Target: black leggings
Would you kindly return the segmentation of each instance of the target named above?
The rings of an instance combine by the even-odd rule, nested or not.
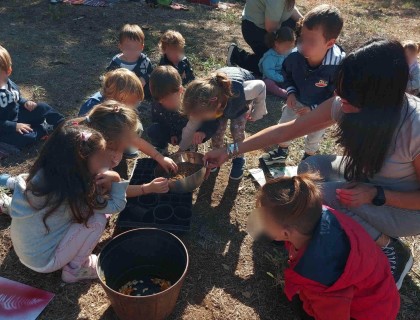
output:
[[[252,72],[257,76],[261,75],[258,66],[259,60],[261,59],[265,52],[269,50],[265,43],[265,36],[268,32],[266,30],[258,27],[252,22],[248,20],[242,20],[242,30],[243,38],[253,51],[253,53],[249,53],[242,49],[240,49],[236,58],[235,62],[238,66],[248,70]],[[291,18],[286,21],[282,23],[282,26],[288,26],[295,30],[296,22]]]

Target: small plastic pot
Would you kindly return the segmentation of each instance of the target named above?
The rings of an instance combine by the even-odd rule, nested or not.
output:
[[[190,222],[192,215],[192,211],[190,208],[182,206],[179,206],[174,208],[174,214],[176,222],[176,223],[180,225],[187,226],[191,223]]]
[[[155,207],[153,212],[155,223],[160,224],[170,224],[172,221],[172,217],[173,219],[174,212],[171,206],[169,205],[163,204]]]
[[[156,195],[154,194],[147,194],[149,195],[139,196],[138,199],[138,203],[141,205],[148,206],[152,206],[156,204],[158,199]]]

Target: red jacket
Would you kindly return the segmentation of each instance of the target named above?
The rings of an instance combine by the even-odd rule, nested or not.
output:
[[[400,304],[399,294],[390,270],[388,259],[361,226],[351,218],[331,208],[324,207],[321,220],[306,248],[298,251],[297,255],[293,260],[289,260],[290,268],[285,270],[285,293],[290,301],[298,293],[306,313],[318,320],[346,320],[350,319],[363,320],[390,320],[396,319]],[[293,246],[288,243],[289,253],[295,252]]]

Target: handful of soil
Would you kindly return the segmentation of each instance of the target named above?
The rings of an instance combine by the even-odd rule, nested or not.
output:
[[[118,291],[122,294],[132,296],[146,296],[158,293],[163,291],[171,287],[171,282],[168,280],[149,276],[151,277],[144,277],[140,279],[130,281],[124,284]]]
[[[172,181],[180,180],[191,175],[192,175],[201,169],[202,169],[203,165],[199,164],[195,164],[186,162],[181,163],[177,164],[178,168],[178,172],[174,173],[173,172],[168,174],[167,178]]]

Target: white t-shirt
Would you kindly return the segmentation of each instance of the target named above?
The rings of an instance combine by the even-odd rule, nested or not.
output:
[[[417,176],[413,162],[416,157],[420,155],[420,99],[407,94],[407,98],[401,111],[401,118],[389,150],[384,162],[383,166],[380,171],[371,179],[369,179],[372,184],[383,186],[390,190],[399,191],[411,191],[420,190],[420,183]],[[337,97],[333,102],[332,109],[332,119],[338,122],[344,113],[341,109],[341,99]]]

